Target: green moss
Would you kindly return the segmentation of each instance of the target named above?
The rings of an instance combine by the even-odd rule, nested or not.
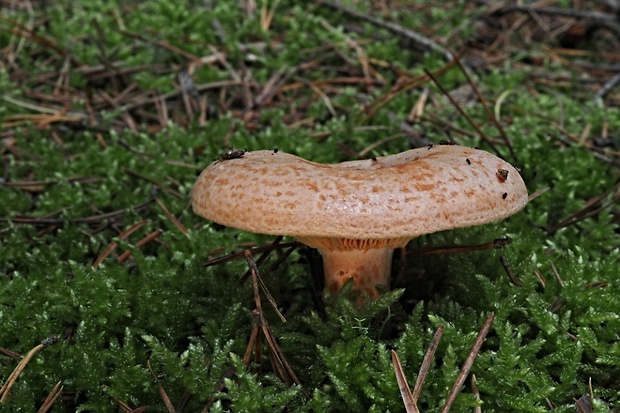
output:
[[[453,412],[469,411],[478,403],[487,412],[548,412],[547,399],[561,412],[575,411],[573,400],[589,392],[590,379],[598,412],[619,407],[620,332],[618,209],[610,192],[617,181],[617,167],[594,156],[586,142],[573,141],[589,125],[591,138],[620,128],[620,111],[585,103],[590,97],[532,84],[530,71],[511,68],[509,64],[524,61],[522,54],[514,54],[506,65],[479,75],[477,81],[490,103],[502,97],[496,106],[517,156],[512,160],[503,144],[500,152],[520,167],[530,192],[550,188],[517,215],[501,223],[429,235],[412,241],[412,247],[479,244],[508,235],[514,242],[504,249],[438,257],[409,255],[394,290],[359,309],[347,288],[339,297],[323,297],[325,308],[314,306],[307,254],[299,248],[273,268],[283,252],[277,250],[261,268],[263,279],[288,322],[282,323],[264,299],[263,305],[270,328],[303,386],[286,387],[273,370],[262,338],[262,357],[246,366],[242,363],[253,327],[254,298],[250,281],[241,282],[248,265],[241,259],[223,265],[204,266],[210,257],[269,242],[274,238],[242,232],[205,221],[188,209],[188,198],[198,172],[231,146],[248,150],[277,149],[320,162],[353,160],[355,153],[394,135],[366,156],[408,150],[410,133],[435,142],[453,137],[461,143],[490,149],[484,139],[463,137],[440,126],[421,123],[404,132],[401,125],[420,96],[419,88],[397,95],[363,125],[365,109],[400,80],[396,67],[415,73],[443,66],[442,58],[407,47],[397,36],[321,6],[280,1],[269,31],[260,30],[260,15],[248,17],[235,2],[219,2],[210,10],[199,1],[180,5],[156,0],[144,2],[61,2],[36,11],[38,33],[71,53],[86,67],[113,60],[123,67],[154,66],[127,78],[139,88],[153,88],[162,93],[178,90],[176,71],[188,62],[175,51],[156,45],[160,40],[201,58],[212,53],[209,44],[226,53],[227,62],[240,74],[251,76],[253,93],[282,69],[285,84],[303,84],[249,109],[241,105],[240,87],[205,95],[216,108],[224,100],[233,110],[183,128],[173,123],[157,133],[116,130],[122,110],[101,113],[100,136],[77,125],[13,126],[14,151],[1,146],[5,182],[42,181],[39,187],[1,186],[0,198],[0,346],[23,355],[47,337],[59,335],[60,341],[37,354],[14,385],[5,409],[34,412],[58,380],[63,383],[66,397],[55,404],[66,411],[117,411],[116,398],[135,408],[146,405],[161,410],[160,384],[175,405],[189,394],[186,411],[199,411],[210,401],[213,411],[370,411],[383,412],[404,410],[388,350],[395,349],[412,384],[435,331],[442,325],[445,330],[419,401],[421,411],[439,411],[484,321],[493,312],[496,318],[473,367],[480,393],[479,402],[466,385],[453,406]],[[9,66],[0,72],[2,95],[28,100],[27,88],[51,94],[55,84],[35,82],[62,67],[62,55],[26,38],[16,63],[29,77],[16,77]],[[468,22],[482,10],[458,1],[450,7],[408,7],[388,18],[439,36],[471,33]],[[340,76],[363,76],[353,38],[384,81],[370,86],[355,84],[324,90],[327,100],[306,84]],[[430,82],[432,98],[426,109],[464,129],[472,129]],[[230,78],[230,72],[218,63],[194,67],[193,80],[197,85]],[[470,100],[464,109],[494,140],[498,134],[481,105]],[[603,193],[605,209],[574,224],[558,225]],[[70,88],[109,91],[110,84],[99,84],[72,65]],[[452,69],[440,81],[452,91],[465,83],[461,72]],[[0,116],[28,114],[22,106],[4,100]],[[2,355],[0,381],[5,382],[17,361]],[[153,200],[154,195],[189,230],[184,234]],[[512,284],[498,260],[504,255],[521,285]],[[113,241],[118,247],[96,269],[91,266]],[[158,239],[138,248],[136,242],[161,229]],[[139,229],[124,240],[118,235],[140,222]],[[11,18],[27,23],[28,13],[12,12]],[[62,146],[50,139],[50,131],[61,133]],[[122,33],[121,26],[146,38],[141,40]],[[223,41],[213,28],[216,19],[226,36]],[[70,110],[85,111],[82,100],[74,101]],[[133,254],[124,264],[116,259],[127,250]],[[15,218],[48,219],[24,225]],[[14,40],[6,29],[0,35],[7,45]],[[256,116],[246,123],[238,115]],[[359,2],[347,4],[364,10]],[[249,59],[244,46],[256,56]]]

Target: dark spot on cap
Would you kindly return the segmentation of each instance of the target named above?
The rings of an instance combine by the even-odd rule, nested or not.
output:
[[[505,182],[506,181],[508,177],[509,171],[505,169],[498,169],[496,173],[496,175],[501,182]]]
[[[467,159],[466,157],[466,161],[468,165],[471,165],[471,162],[468,157]]]
[[[502,194],[502,199],[506,199],[508,195],[506,192]]]

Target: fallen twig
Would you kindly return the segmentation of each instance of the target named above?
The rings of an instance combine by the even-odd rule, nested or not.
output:
[[[48,395],[41,406],[37,411],[37,413],[44,413],[48,412],[58,398],[62,393],[64,387],[61,381],[59,381]]]
[[[430,370],[430,367],[435,354],[444,331],[444,327],[440,325],[437,329],[426,352],[422,363],[420,367],[412,395],[416,403],[417,403],[422,392],[423,386],[426,380],[426,378]]]
[[[490,249],[499,249],[509,245],[512,243],[512,238],[506,237],[493,240],[493,241],[477,245],[457,246],[448,246],[430,247],[412,250],[406,252],[407,255],[436,255],[447,254],[466,253]]]
[[[56,334],[47,338],[28,352],[24,358],[20,361],[9,377],[4,384],[0,389],[0,403],[4,403],[6,400],[12,387],[15,383],[17,379],[26,366],[30,361],[37,353],[51,345],[55,344],[59,338]]]
[[[491,328],[494,318],[494,313],[492,313],[485,322],[477,337],[467,358],[463,365],[459,374],[453,386],[441,411],[441,413],[448,413],[462,387],[472,367],[486,336]]]
[[[428,77],[429,77],[445,96],[449,99],[452,104],[458,111],[466,120],[476,131],[479,135],[489,146],[493,150],[497,156],[502,157],[501,154],[490,139],[462,108],[450,94],[430,71],[424,68],[424,71]]]
[[[250,249],[250,253],[254,254],[267,251],[271,251],[275,249],[281,249],[296,246],[294,247],[298,247],[304,245],[299,242],[295,241],[286,243],[280,243],[275,241],[272,243],[267,245],[255,247]],[[220,257],[215,258],[208,261],[204,264],[205,267],[222,264],[234,261],[243,258],[245,254],[245,251],[241,251],[233,253]],[[264,261],[261,256],[256,262],[258,263]],[[248,277],[251,274],[247,273]]]
[[[98,268],[101,263],[115,250],[118,245],[117,241],[111,241],[97,258],[92,265],[93,268]],[[143,220],[134,224],[120,234],[118,235],[118,239],[124,240],[128,238],[132,234],[140,228],[147,224],[148,222],[147,220]]]
[[[294,383],[302,388],[302,391],[306,397],[310,397],[309,392],[303,387],[283,353],[276,339],[273,335],[262,310],[262,306],[259,292],[258,273],[258,269],[253,259],[250,251],[246,249],[245,254],[246,260],[251,269],[253,283],[255,303],[262,332],[267,342],[271,360],[275,371],[286,384],[290,386]]]
[[[513,285],[520,287],[522,286],[521,282],[518,279],[513,272],[507,259],[505,256],[500,256],[499,260],[501,264]]]
[[[595,103],[599,100],[605,98],[606,95],[610,93],[612,89],[616,87],[620,82],[620,73],[618,73],[606,82],[595,95],[595,97],[591,100]]]
[[[445,60],[449,61],[453,59],[452,53],[435,41],[421,34],[397,24],[371,15],[362,13],[345,6],[336,1],[321,0],[317,0],[317,3],[322,5],[344,13],[355,18],[366,21],[376,26],[390,31],[411,41],[420,49],[424,51],[434,51],[443,55]]]
[[[141,213],[154,201],[148,200],[131,208],[118,210],[107,213],[99,214],[85,217],[68,219],[58,218],[47,218],[27,217],[21,216],[9,218],[7,217],[0,217],[0,222],[10,222],[14,224],[46,225],[65,225],[67,222],[79,224],[95,224],[107,220],[113,220],[121,217],[131,210],[137,213]]]
[[[169,413],[176,413],[176,410],[173,405],[166,391],[153,370],[149,359],[147,362],[147,367],[153,378],[157,384],[159,393],[165,406]]]
[[[510,141],[501,123],[487,104],[486,100],[471,77],[469,73],[460,61],[459,57],[455,55],[455,59],[457,64],[466,78],[469,84],[473,90],[481,104],[482,104],[489,118],[494,124],[509,150],[510,153],[513,160],[518,163],[518,159]]]
[[[140,248],[152,241],[156,240],[159,236],[163,234],[163,230],[158,229],[148,234],[143,238],[136,243],[136,248]],[[128,259],[132,254],[132,250],[128,250],[121,254],[118,258],[118,262],[122,263]]]
[[[405,376],[399,359],[397,353],[393,350],[391,350],[391,354],[392,360],[394,367],[395,373],[399,387],[400,393],[404,403],[405,407],[407,413],[419,413],[419,409],[417,407],[415,399],[414,399],[408,384]]]

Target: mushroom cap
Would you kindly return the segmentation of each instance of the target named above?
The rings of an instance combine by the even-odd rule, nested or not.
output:
[[[408,240],[417,236],[443,230],[477,225],[504,219],[522,209],[528,202],[527,188],[517,170],[507,162],[485,151],[456,145],[441,145],[420,148],[389,156],[337,164],[318,164],[284,152],[264,150],[244,153],[242,157],[217,161],[206,168],[197,179],[192,195],[193,210],[199,215],[223,225],[257,233],[292,236],[302,240],[324,237],[355,240],[384,240],[393,239]]]

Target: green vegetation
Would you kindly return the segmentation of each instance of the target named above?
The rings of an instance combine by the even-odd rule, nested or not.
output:
[[[603,28],[568,45],[566,17],[543,14],[542,20],[555,30],[543,31],[539,22],[516,10],[494,15],[484,3],[448,1],[436,6],[382,2],[342,2],[362,14],[375,16],[442,42],[458,53],[509,137],[514,156],[458,66],[437,77],[485,134],[479,135],[422,70],[439,71],[447,64],[440,50],[420,52],[413,40],[319,2],[262,1],[254,11],[243,1],[187,2],[182,6],[161,0],[138,2],[102,1],[55,2],[3,7],[0,16],[0,42],[5,58],[0,67],[0,159],[0,384],[5,384],[20,358],[44,340],[57,334],[59,341],[36,354],[13,385],[1,411],[36,411],[58,381],[64,388],[52,411],[122,411],[121,404],[164,412],[166,396],[179,411],[282,412],[404,411],[389,351],[395,349],[412,384],[436,329],[445,329],[418,403],[422,412],[439,412],[486,318],[495,313],[493,325],[472,368],[480,394],[476,397],[469,377],[450,411],[469,412],[478,404],[487,412],[575,412],[576,400],[588,394],[597,412],[620,409],[620,245],[619,226],[620,96],[617,88],[598,100],[592,100],[611,74],[598,66],[607,59],[618,64],[619,40]],[[311,265],[317,258],[303,246],[285,256],[286,248],[275,248],[259,270],[287,323],[282,323],[263,295],[263,308],[269,328],[302,386],[288,386],[274,370],[264,336],[260,356],[243,364],[253,327],[255,305],[251,278],[242,280],[248,266],[242,256],[224,264],[205,266],[210,258],[273,242],[273,237],[250,234],[210,223],[193,214],[187,203],[196,175],[230,146],[249,150],[277,148],[321,163],[384,155],[450,139],[491,151],[490,143],[521,171],[531,193],[548,188],[519,214],[501,223],[423,236],[410,244],[409,250],[446,245],[475,245],[510,236],[512,244],[502,249],[439,256],[409,254],[404,267],[395,259],[394,289],[360,310],[346,291],[338,297],[322,296],[313,283]],[[429,95],[421,119],[407,118],[427,88]],[[515,286],[500,263],[503,255],[519,283]],[[498,31],[497,20],[515,31]]]

